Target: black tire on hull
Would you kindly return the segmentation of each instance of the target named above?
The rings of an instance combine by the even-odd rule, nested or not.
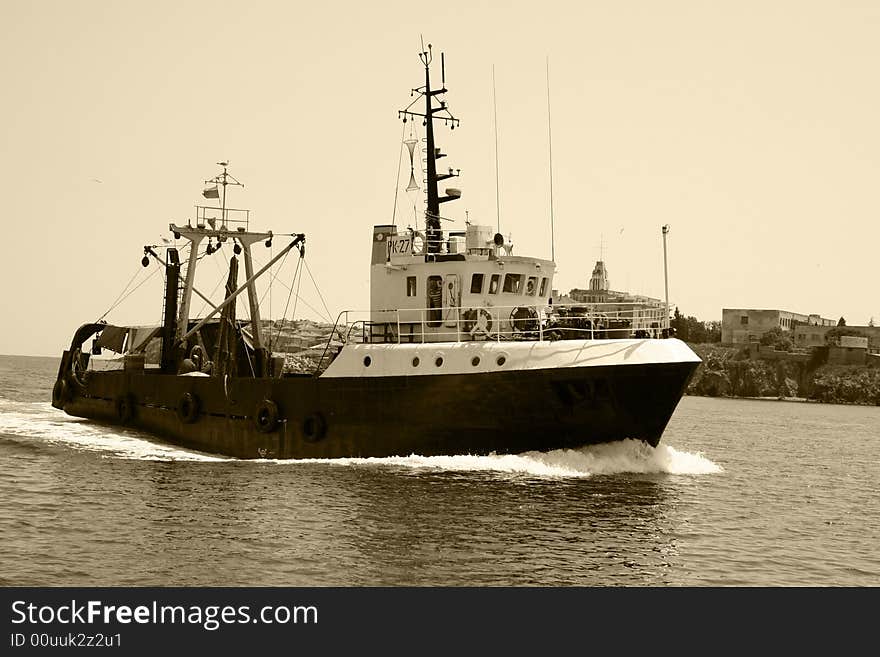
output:
[[[261,433],[269,433],[274,431],[277,427],[279,419],[279,414],[277,406],[272,400],[264,399],[258,405],[255,414],[254,419],[256,427]]]
[[[322,439],[326,434],[327,426],[326,421],[320,413],[314,413],[303,420],[302,430],[304,439],[309,442],[316,442]]]
[[[62,377],[56,381],[56,382],[53,388],[52,395],[52,404],[57,408],[63,408],[64,404],[70,399],[70,390],[66,381]]]
[[[190,424],[194,422],[198,419],[201,405],[198,397],[190,392],[182,394],[177,410],[177,416],[183,423]]]

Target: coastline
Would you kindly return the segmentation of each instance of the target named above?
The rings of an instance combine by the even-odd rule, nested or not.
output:
[[[808,357],[780,352],[764,357],[755,357],[741,347],[724,346],[717,344],[688,344],[703,360],[684,393],[693,396],[738,398],[766,401],[789,401],[803,403],[825,403],[849,405],[880,406],[880,369],[870,364],[830,364],[814,352]]]

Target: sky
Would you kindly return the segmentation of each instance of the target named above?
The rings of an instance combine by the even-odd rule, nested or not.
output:
[[[436,141],[449,156],[439,164],[461,169],[461,199],[442,208],[460,229],[466,219],[511,233],[516,254],[548,258],[555,251],[557,290],[586,286],[596,259],[605,258],[612,288],[663,298],[663,224],[670,224],[667,240],[670,301],[684,314],[718,321],[723,307],[775,308],[845,319],[850,326],[880,320],[877,267],[880,238],[880,84],[880,2],[806,0],[501,2],[377,2],[212,1],[4,0],[0,5],[0,173],[5,247],[0,265],[8,312],[0,330],[0,354],[60,355],[78,326],[101,317],[127,285],[154,275],[105,317],[109,322],[158,323],[162,311],[159,266],[139,270],[144,244],[160,244],[171,222],[186,223],[222,159],[245,188],[230,190],[230,206],[251,208],[251,228],[307,235],[305,270],[295,317],[317,320],[369,305],[369,262],[373,224],[411,224],[422,199],[404,190],[410,176],[397,111],[410,103],[410,90],[422,84],[421,40],[444,54],[448,105],[461,124],[454,132],[439,126]],[[289,292],[276,284],[262,314],[281,317]],[[220,254],[197,285],[208,294],[223,278]],[[257,261],[264,264],[286,241],[277,237],[271,249],[257,249]],[[290,286],[296,258],[274,273]],[[551,145],[553,242],[551,237]]]

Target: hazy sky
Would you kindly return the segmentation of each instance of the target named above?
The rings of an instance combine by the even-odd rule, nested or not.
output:
[[[687,315],[720,320],[722,307],[780,308],[861,323],[880,318],[877,265],[880,248],[880,2],[743,1],[461,2],[167,2],[2,0],[0,9],[2,223],[7,241],[1,268],[9,313],[0,330],[0,354],[58,355],[77,326],[102,315],[138,269],[144,243],[157,243],[171,221],[186,222],[221,158],[247,187],[231,194],[230,205],[252,208],[252,227],[307,234],[307,263],[331,311],[368,308],[371,226],[391,221],[403,127],[396,115],[423,80],[419,38],[445,52],[449,106],[462,123],[453,133],[439,127],[438,144],[450,155],[439,164],[461,168],[462,200],[442,207],[452,218],[495,225],[496,206],[492,71],[495,67],[502,232],[513,234],[516,254],[550,256],[549,187],[546,66],[549,57],[552,120],[557,288],[585,287],[602,242],[612,288],[663,297],[662,224],[669,223],[670,298]],[[155,324],[162,310],[158,274],[107,319]],[[403,191],[410,173],[404,161],[397,211],[404,226],[412,215],[413,199]],[[324,310],[306,275],[300,292],[308,305]],[[207,294],[222,277],[219,258],[202,287]],[[278,317],[288,294],[273,291],[273,314]],[[296,316],[320,318],[301,303]]]

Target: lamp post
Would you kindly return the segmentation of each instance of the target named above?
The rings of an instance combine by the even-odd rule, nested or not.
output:
[[[662,225],[663,245],[664,267],[665,306],[665,316],[666,320],[665,323],[668,330],[670,326],[669,313],[668,277],[667,264],[667,259],[666,236],[669,231],[669,224]]]

